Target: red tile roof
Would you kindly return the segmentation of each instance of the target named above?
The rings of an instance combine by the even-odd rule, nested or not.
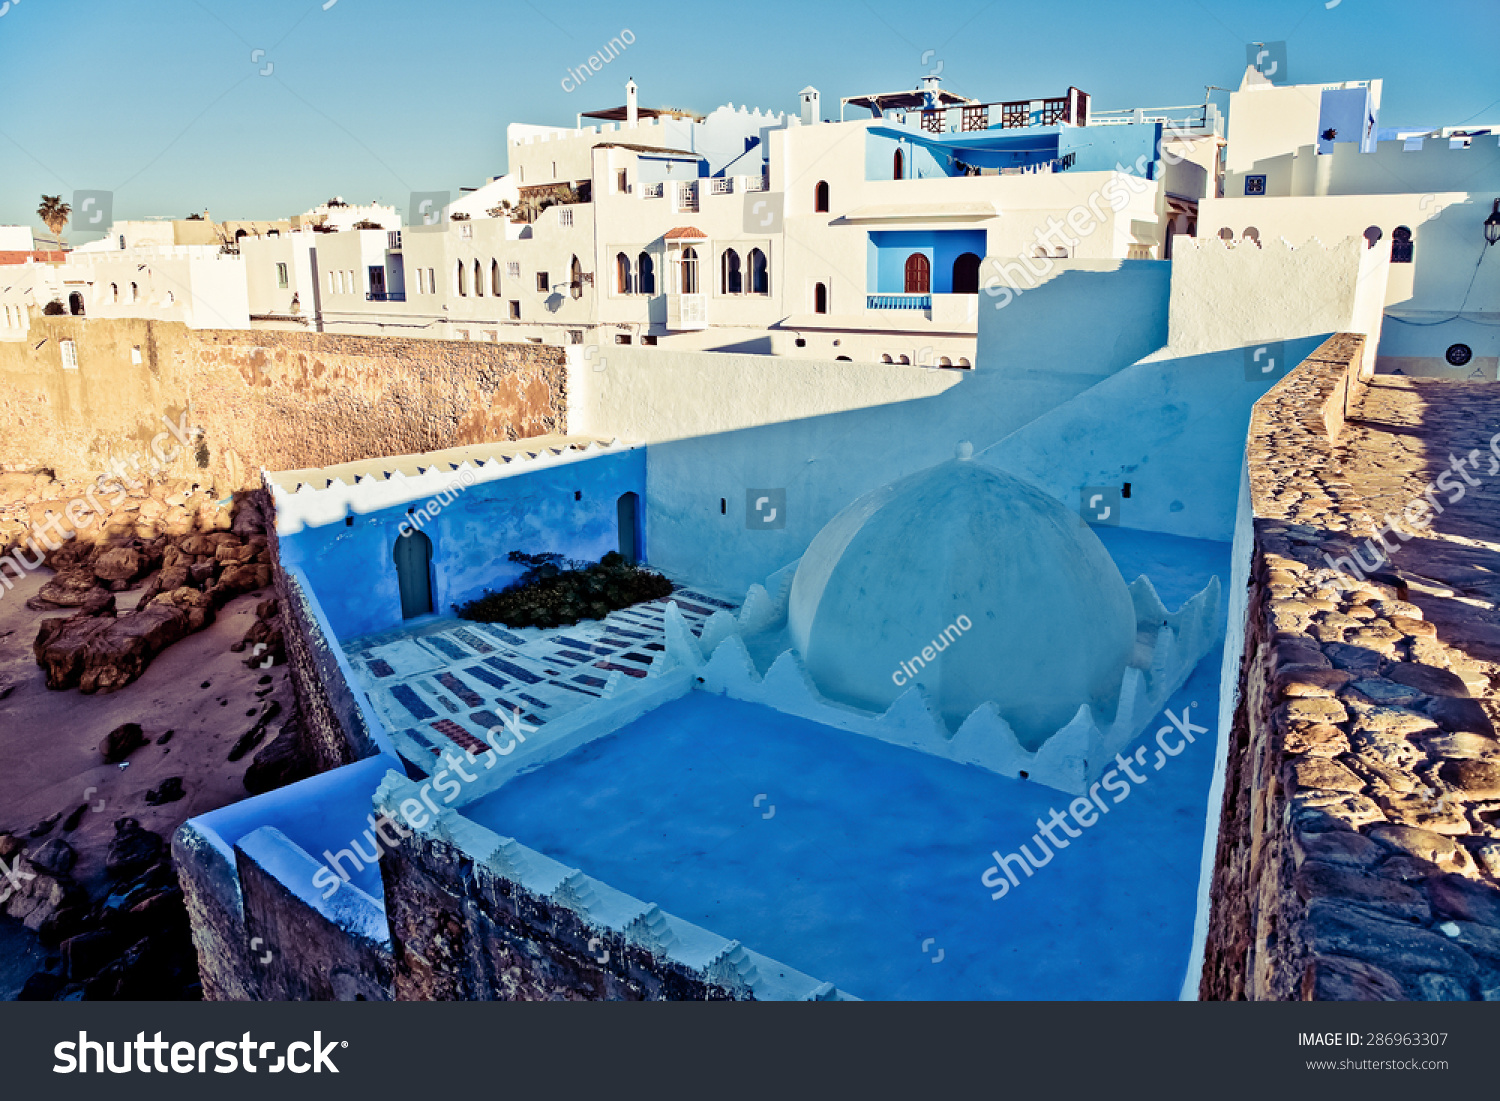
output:
[[[700,239],[707,239],[709,235],[694,227],[676,227],[666,232],[664,238],[668,240],[689,238]]]

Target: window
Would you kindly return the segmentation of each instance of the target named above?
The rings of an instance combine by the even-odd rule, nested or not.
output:
[[[1260,235],[1257,227],[1251,226],[1245,228],[1242,232],[1241,237],[1243,241],[1252,242],[1258,247],[1260,244]]]
[[[904,291],[908,294],[930,294],[930,261],[923,253],[913,253],[905,260]]]
[[[819,181],[815,188],[815,212],[822,213],[829,212],[829,184],[825,181]]]
[[[826,284],[818,281],[813,288],[813,307],[815,314],[828,314],[828,293]]]
[[[627,333],[617,333],[614,338],[614,343],[618,345],[629,345],[633,342],[631,335]]]
[[[536,278],[536,288],[539,293],[547,293],[550,289],[550,282],[548,272],[538,272]]]
[[[573,224],[573,210],[569,207],[564,207],[559,209],[559,225],[562,227],[571,227]]]
[[[905,178],[904,162],[904,155],[902,149],[898,148],[895,151],[893,161],[893,178],[898,180]]]
[[[568,330],[568,343],[571,345],[582,345],[584,334],[582,330]]]
[[[654,266],[651,256],[644,251],[639,254],[637,262],[637,293],[645,295],[655,295]]]
[[[460,260],[456,262],[456,282],[455,289],[458,296],[467,296],[468,291],[467,282],[467,268],[464,261]]]
[[[461,223],[460,230],[460,235],[461,239],[472,239],[473,235],[473,226],[471,222],[466,221]]]
[[[63,368],[67,370],[79,370],[75,341],[68,339],[60,340],[60,348]]]
[[[721,255],[721,294],[728,295],[732,294],[737,295],[743,293],[743,284],[740,258],[736,251],[727,248]]]
[[[521,303],[515,299],[508,302],[509,308],[509,318],[512,320],[521,320]]]
[[[284,263],[277,263],[276,269],[278,288],[286,290],[289,286],[288,264]]]
[[[520,275],[520,265],[518,261],[512,261],[507,263],[507,277],[513,279],[519,279]]]
[[[427,293],[436,293],[435,286],[435,270],[430,267],[427,271]]]
[[[576,300],[582,297],[583,275],[579,258],[575,255],[571,257],[569,285],[571,297]]]
[[[952,294],[979,294],[979,284],[980,257],[973,253],[964,253],[955,260],[952,269]]]
[[[699,294],[698,261],[698,256],[696,251],[693,247],[689,246],[683,249],[679,265],[680,273],[680,294]]]
[[[1367,249],[1373,249],[1378,242],[1382,239],[1383,234],[1379,227],[1372,225],[1364,231],[1363,236],[1367,243]]]
[[[891,355],[887,354],[882,354],[880,362],[883,364],[893,364],[893,359]]]
[[[85,316],[85,308],[83,296],[80,292],[72,292],[69,296],[69,311],[72,316]]]
[[[473,276],[475,297],[484,297],[484,285],[483,274],[480,261],[476,258],[473,263]]]
[[[111,282],[110,287],[111,300],[114,304],[119,302],[119,289],[117,284]]]
[[[1246,175],[1244,182],[1244,195],[1249,196],[1262,196],[1266,195],[1267,177],[1263,174],[1258,175]]]
[[[131,353],[131,361],[133,365],[141,365],[143,361],[141,346],[133,346]]]
[[[118,246],[120,250],[125,250],[127,246],[125,237],[123,234],[118,236]]]
[[[760,295],[765,295],[769,294],[767,259],[763,251],[757,248],[751,250],[747,259],[749,271],[750,293]]]
[[[1392,232],[1391,263],[1400,263],[1409,264],[1413,262],[1413,252],[1412,231],[1407,226],[1398,226]]]
[[[628,172],[625,168],[617,171],[617,192],[622,194],[629,193],[628,178]]]
[[[138,286],[134,281],[130,285],[128,302],[135,303],[138,299]]]
[[[327,278],[327,287],[329,295],[336,293],[337,287],[336,281],[337,277],[337,271],[329,270]]]
[[[627,295],[633,293],[633,285],[632,272],[628,256],[622,252],[615,257],[616,279],[616,294]]]
[[[416,289],[418,294],[428,293],[426,282],[426,273],[424,269],[417,268],[416,271]]]
[[[657,344],[657,336],[653,335],[643,335],[641,338],[641,345],[654,346]]]
[[[938,365],[940,367],[952,367],[952,362],[950,358],[951,357],[943,356],[939,358]]]
[[[500,270],[498,260],[492,259],[490,272],[491,278],[491,294],[496,297],[500,296],[501,288]]]
[[[964,357],[960,357],[957,361],[957,366],[961,368],[968,369],[971,365],[969,360]]]

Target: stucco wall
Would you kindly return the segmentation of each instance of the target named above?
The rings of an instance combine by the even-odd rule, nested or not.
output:
[[[202,430],[202,447],[184,448],[171,473],[229,490],[257,485],[259,468],[294,469],[558,431],[565,428],[565,382],[560,349],[534,346],[359,338],[326,334],[206,330],[195,332],[175,323],[35,316],[27,343],[0,343],[0,466],[54,469],[59,477],[89,478],[104,472],[110,459],[149,456],[149,441],[163,430],[162,415]],[[63,337],[76,341],[79,370],[64,370],[58,345]]]

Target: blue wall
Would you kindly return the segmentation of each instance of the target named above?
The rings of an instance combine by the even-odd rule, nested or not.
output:
[[[894,154],[898,147],[903,151],[905,178],[933,178],[957,175],[956,170],[947,165],[946,156],[940,161],[926,145],[873,132],[866,132],[866,180],[894,180]]]
[[[594,560],[618,547],[617,500],[623,493],[634,492],[645,501],[645,448],[582,459],[479,484],[462,491],[419,529],[431,540],[434,613],[452,616],[452,605],[504,587],[523,571],[507,560],[511,551],[560,553],[572,558]],[[400,626],[402,618],[393,554],[401,523],[428,503],[424,500],[353,517],[353,526],[339,523],[308,529],[279,540],[283,563],[303,569],[335,633],[341,641]],[[650,547],[642,518],[642,560]]]
[[[1075,162],[1068,171],[1106,171],[1120,168],[1132,175],[1140,175],[1153,180],[1159,178],[1158,151],[1162,128],[1160,123],[1131,123],[1127,124],[1092,127],[1062,127],[1059,136],[1058,154],[1065,157],[1070,153],[1076,154]],[[1145,155],[1145,173],[1138,170],[1137,159]]]
[[[905,293],[905,261],[914,252],[922,252],[932,264],[931,293],[952,293],[952,266],[957,257],[965,253],[973,253],[982,259],[986,256],[987,234],[985,230],[891,231],[869,231],[867,267],[867,293]]]

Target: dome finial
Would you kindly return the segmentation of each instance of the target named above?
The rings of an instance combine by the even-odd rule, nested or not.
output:
[[[956,459],[965,461],[971,460],[973,456],[973,446],[970,441],[965,440],[958,443],[955,452]]]

